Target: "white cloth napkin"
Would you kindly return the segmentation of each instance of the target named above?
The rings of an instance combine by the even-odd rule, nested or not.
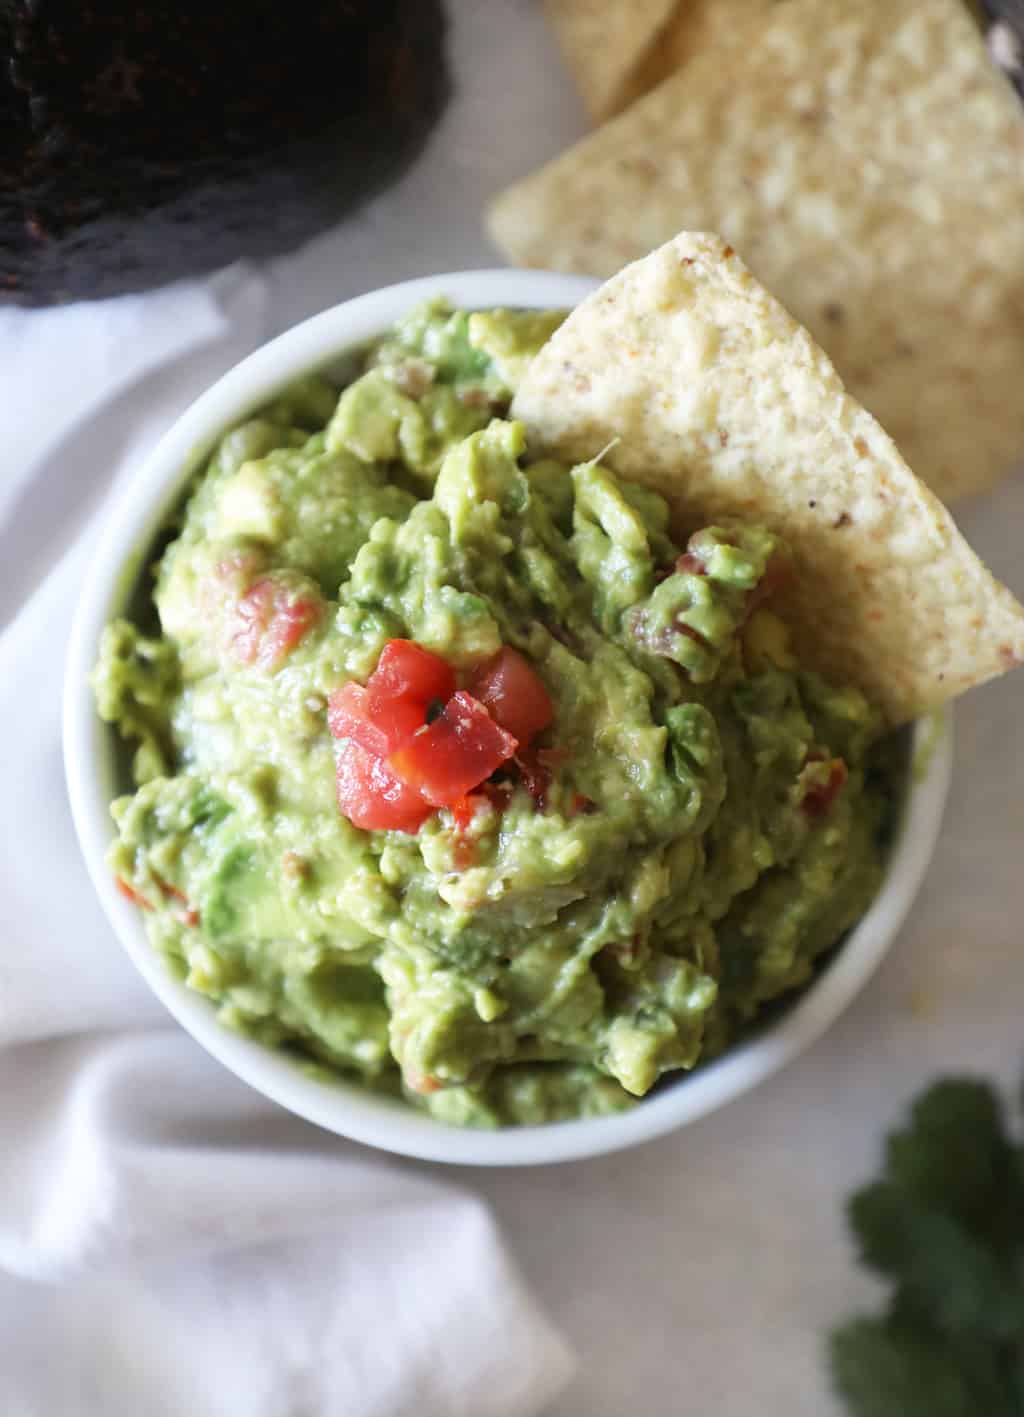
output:
[[[59,739],[62,663],[68,630],[103,495],[199,389],[265,337],[270,322],[263,279],[237,267],[207,284],[185,285],[155,295],[49,312],[0,311],[0,835],[0,1406],[3,1417],[171,1417],[404,1417],[528,1417],[544,1408],[573,1372],[571,1353],[528,1296],[484,1204],[452,1180],[331,1137],[281,1112],[228,1074],[175,1026],[138,979],[102,917],[81,863],[66,804]]]

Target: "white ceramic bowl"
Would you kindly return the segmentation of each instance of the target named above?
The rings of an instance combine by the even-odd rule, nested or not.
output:
[[[116,933],[147,982],[185,1029],[236,1075],[283,1106],[334,1132],[392,1152],[436,1161],[486,1165],[522,1165],[588,1157],[638,1144],[692,1121],[752,1087],[810,1044],[838,1017],[877,966],[910,908],[933,851],[950,776],[951,734],[948,720],[915,726],[916,769],[883,889],[869,911],[804,994],[758,1033],[721,1059],[663,1087],[627,1114],[494,1132],[450,1128],[391,1099],[380,1098],[354,1084],[322,1082],[306,1075],[288,1058],[222,1027],[209,1002],[173,978],[148,943],[139,911],[118,893],[104,858],[114,833],[108,803],[125,788],[115,777],[115,735],[96,715],[88,682],[104,624],[124,607],[154,538],[188,480],[224,430],[249,414],[294,377],[330,362],[388,327],[419,300],[440,292],[464,308],[492,306],[546,307],[575,305],[593,286],[590,281],[544,273],[498,270],[442,275],[385,288],[333,308],[278,337],[227,373],[175,423],[107,510],[106,528],[83,590],[68,653],[65,693],[64,741],[66,772],[75,825],[93,882]]]

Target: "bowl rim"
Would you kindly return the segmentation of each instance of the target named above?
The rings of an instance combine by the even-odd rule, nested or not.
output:
[[[173,977],[149,943],[137,909],[119,894],[104,858],[114,833],[108,806],[115,792],[112,755],[113,732],[96,714],[87,678],[96,660],[102,627],[122,606],[158,530],[197,467],[224,430],[247,416],[292,379],[329,362],[380,334],[416,302],[440,293],[466,309],[508,304],[530,309],[575,304],[597,286],[594,280],[545,272],[498,269],[439,274],[391,285],[343,302],[287,330],[228,370],[173,423],[126,484],[122,478],[104,506],[104,522],[84,581],[67,649],[64,686],[63,741],[65,772],[74,826],[91,880],[110,924],[131,960],[169,1012],[202,1047],[248,1085],[283,1107],[339,1136],[418,1160],[480,1166],[519,1166],[584,1159],[638,1145],[698,1119],[765,1080],[810,1045],[839,1017],[878,966],[912,906],[937,841],[952,768],[952,717],[949,710],[919,721],[912,728],[912,768],[902,817],[880,893],[837,953],[781,1016],[722,1056],[621,1114],[493,1131],[455,1128],[353,1083],[325,1081],[268,1047],[232,1032],[217,1020],[211,1003]]]

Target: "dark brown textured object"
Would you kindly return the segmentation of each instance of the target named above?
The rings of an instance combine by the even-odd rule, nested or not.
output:
[[[441,0],[156,0],[0,0],[0,304],[32,305],[111,295],[158,284],[246,257],[265,258],[307,240],[398,175],[420,150],[448,95]]]

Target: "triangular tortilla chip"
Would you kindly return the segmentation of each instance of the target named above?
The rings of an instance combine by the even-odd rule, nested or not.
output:
[[[623,94],[633,91],[632,75],[646,60],[662,28],[676,10],[676,0],[545,0],[545,9],[588,112],[596,122],[620,110],[624,101]]]
[[[988,487],[1024,453],[1024,119],[1014,91],[990,62],[977,28],[959,0],[853,0],[823,9],[821,0],[739,0],[726,6],[733,27],[718,24],[719,39],[700,45],[674,76],[597,133],[498,199],[489,221],[500,249],[521,264],[607,276],[684,229],[718,229],[830,354],[851,391],[880,419],[919,476],[946,500]],[[696,25],[699,11],[723,0],[690,0]]]
[[[669,500],[681,533],[731,517],[766,525],[784,537],[793,554],[795,578],[778,596],[804,662],[831,677],[856,683],[896,724],[916,716],[1024,660],[1024,610],[978,561],[945,509],[910,470],[881,426],[848,394],[824,352],[752,275],[728,245],[714,235],[684,233],[645,259],[627,268],[580,304],[541,350],[514,399],[511,413],[526,424],[531,450],[573,462],[588,461],[613,444],[604,461],[626,477],[655,488]]]

